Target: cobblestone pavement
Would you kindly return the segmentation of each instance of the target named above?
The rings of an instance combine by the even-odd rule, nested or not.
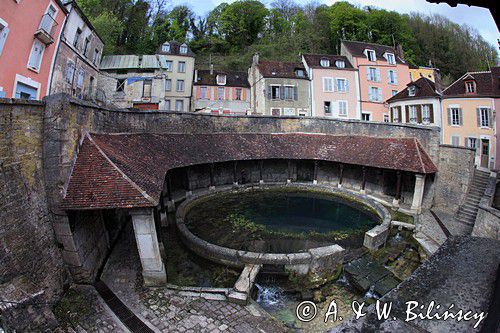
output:
[[[149,326],[156,331],[173,333],[178,332],[235,332],[239,333],[252,332],[258,332],[263,333],[268,332],[277,333],[287,331],[282,325],[271,317],[255,303],[244,306],[233,304],[223,300],[216,300],[218,295],[214,295],[213,300],[203,298],[194,293],[170,290],[166,288],[143,288],[140,273],[140,264],[132,230],[129,225],[124,231],[112,253],[104,270],[102,279],[115,294],[141,319]]]
[[[96,291],[92,286],[74,285],[66,292],[62,300],[56,307],[55,311],[56,317],[61,325],[61,327],[55,330],[55,333],[74,333],[97,332],[101,333],[110,332],[129,332],[104,303]]]

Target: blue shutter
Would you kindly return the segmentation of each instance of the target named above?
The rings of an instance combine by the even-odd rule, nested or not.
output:
[[[376,68],[376,81],[379,82],[381,81],[381,75],[380,68]]]
[[[346,92],[349,92],[349,80],[346,79],[345,82],[345,86]]]
[[[372,91],[371,87],[368,88],[368,92],[369,100],[371,101],[373,100]]]
[[[2,53],[3,49],[6,42],[7,37],[9,33],[9,29],[8,27],[4,27],[0,36],[0,56]]]

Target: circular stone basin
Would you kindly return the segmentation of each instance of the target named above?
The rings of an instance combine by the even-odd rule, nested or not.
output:
[[[365,232],[380,223],[380,217],[374,209],[355,199],[346,195],[325,193],[298,189],[274,189],[270,188],[228,192],[209,196],[195,201],[189,205],[184,221],[188,229],[195,235],[209,243],[237,250],[272,253],[293,253],[307,251],[308,249],[337,244],[345,248],[358,248],[362,246]]]

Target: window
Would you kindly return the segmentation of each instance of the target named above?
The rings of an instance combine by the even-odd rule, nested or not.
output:
[[[29,60],[28,67],[37,71],[39,70],[41,65],[43,53],[45,49],[45,45],[41,43],[38,39],[35,39],[32,48]]]
[[[165,63],[165,67],[166,71],[171,72],[173,69],[173,61],[166,61]]]
[[[207,87],[200,87],[200,99],[207,99]]]
[[[380,88],[374,87],[369,87],[369,99],[370,101],[381,102],[382,100],[382,92]]]
[[[393,95],[391,96],[394,96],[399,92],[396,90],[392,90],[391,94]]]
[[[47,33],[52,36],[52,29],[55,23],[55,18],[57,11],[52,5],[49,5],[47,12],[43,15],[39,28]]]
[[[77,31],[76,31],[74,39],[73,44],[74,47],[78,48],[78,45],[81,37],[82,31],[80,28],[77,28]]]
[[[88,50],[88,48],[90,41],[88,38],[86,38],[84,44],[83,55],[86,55]]]
[[[298,115],[302,117],[304,117],[308,116],[308,112],[307,109],[298,109],[297,112],[298,110]]]
[[[479,109],[480,115],[480,126],[483,127],[489,127],[491,126],[490,117],[490,110],[487,108],[481,108]]]
[[[330,65],[330,61],[327,59],[321,59],[320,61],[320,65],[323,67],[329,67]]]
[[[285,86],[284,89],[284,99],[287,100],[293,100],[295,99],[294,94],[294,87],[292,86]]]
[[[331,102],[329,101],[325,101],[324,104],[324,111],[326,115],[331,115],[332,110],[331,109]]]
[[[370,121],[371,119],[371,114],[367,113],[362,113],[362,120],[365,121]]]
[[[346,117],[347,115],[347,101],[338,101],[339,111],[339,116],[343,116]]]
[[[181,73],[185,73],[185,62],[181,61],[179,61],[178,66],[178,72]]]
[[[226,75],[225,75],[220,74],[216,76],[216,80],[218,85],[225,85],[226,83]]]
[[[339,68],[345,68],[345,62],[342,60],[337,60],[335,63],[336,67]]]
[[[280,86],[271,86],[271,99],[276,100],[276,99],[280,99]]]
[[[397,73],[393,70],[388,70],[387,73],[388,79],[388,83],[391,84],[396,84],[398,83],[397,78]]]
[[[333,82],[333,78],[323,78],[323,88],[324,92],[332,92],[334,91]]]
[[[278,108],[272,108],[271,111],[271,115],[274,116],[280,116],[281,114],[281,110]]]
[[[376,54],[374,50],[368,50],[367,48],[366,53],[367,59],[370,61],[376,61]]]
[[[414,105],[410,105],[409,108],[409,122],[412,123],[416,123],[418,122],[417,107]]]
[[[336,79],[336,87],[338,92],[347,92],[348,90],[347,80],[345,79]]]
[[[430,105],[422,105],[422,121],[424,124],[428,124],[431,123],[431,112]]]
[[[168,99],[166,99],[164,105],[165,110],[171,110],[171,101]]]
[[[388,123],[389,121],[389,115],[385,114],[383,116],[383,122],[384,122]]]
[[[142,97],[145,98],[150,98],[152,93],[152,79],[145,79],[143,83],[143,93]]]
[[[401,122],[400,115],[400,107],[391,107],[392,122]]]
[[[285,115],[294,116],[295,114],[295,109],[293,108],[283,108],[283,114]]]
[[[179,92],[185,91],[184,90],[184,80],[177,80],[176,90]]]
[[[451,139],[451,145],[455,146],[459,146],[460,144],[460,136],[452,136]]]
[[[175,111],[184,111],[184,101],[182,100],[176,100],[176,106]]]
[[[84,78],[84,74],[85,74],[83,70],[81,69],[80,68],[77,72],[77,86],[78,88],[82,88],[83,86]]]
[[[188,50],[187,46],[186,44],[182,44],[180,48],[180,53],[183,54],[187,54]]]
[[[467,81],[466,83],[465,81],[466,88],[466,92],[469,93],[475,93],[475,82],[473,81]]]
[[[390,53],[386,53],[386,57],[388,64],[394,65],[396,62],[395,63],[395,58],[394,54]]]
[[[376,82],[380,82],[380,70],[379,68],[369,67],[367,74],[367,80]]]
[[[296,76],[299,77],[304,77],[305,75],[305,74],[304,70],[300,69],[299,69],[297,70],[296,71]]]
[[[240,88],[236,88],[235,93],[235,100],[242,100],[242,89]]]
[[[124,92],[125,85],[126,81],[125,79],[118,79],[117,82],[116,91],[119,92]]]
[[[461,110],[458,108],[452,108],[451,107],[450,112],[451,125],[461,125]]]
[[[162,46],[162,52],[169,53],[170,51],[170,44],[168,43],[164,43]]]
[[[99,62],[99,56],[100,52],[99,49],[96,48],[94,52],[93,63],[97,65]]]
[[[470,148],[477,149],[478,147],[478,142],[477,138],[473,137],[467,137],[466,140],[466,146]]]
[[[21,82],[17,82],[15,98],[22,99],[34,100],[37,99],[38,89],[34,87],[28,85]]]
[[[224,100],[225,98],[225,88],[223,87],[218,87],[218,91],[217,89],[218,95],[218,100]]]
[[[3,49],[6,42],[7,37],[9,33],[9,29],[6,22],[5,22],[0,19],[0,56],[2,53]]]
[[[65,81],[71,84],[73,81],[74,74],[75,70],[75,66],[73,62],[69,61],[67,63]]]
[[[408,88],[408,94],[411,98],[411,96],[415,96],[416,92],[416,88],[415,86],[411,86],[409,87]]]
[[[172,80],[170,79],[166,79],[165,82],[165,91],[171,91],[172,89]]]

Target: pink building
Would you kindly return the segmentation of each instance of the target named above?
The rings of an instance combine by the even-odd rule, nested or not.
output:
[[[391,47],[377,44],[352,41],[342,41],[341,48],[341,54],[347,57],[353,66],[359,70],[359,95],[361,111],[361,119],[368,121],[389,121],[388,107],[385,101],[404,89],[410,81],[409,67],[402,57],[402,53]]]
[[[310,79],[311,106],[312,116],[325,117],[331,117],[341,119],[361,119],[360,103],[357,98],[359,94],[359,83],[358,70],[356,70],[345,56],[333,55],[303,54],[302,61]]]
[[[2,0],[0,6],[0,97],[32,99],[40,99],[46,95],[50,86],[50,78],[61,31],[68,11],[59,0],[40,0],[34,1]]]

